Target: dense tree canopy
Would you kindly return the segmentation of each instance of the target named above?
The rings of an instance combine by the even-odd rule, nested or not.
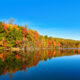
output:
[[[48,35],[44,36],[39,34],[38,32],[31,29],[27,29],[26,25],[24,28],[24,26],[20,26],[16,24],[13,25],[10,21],[10,24],[8,24],[0,22],[0,47],[5,47],[3,48],[12,47],[22,47],[24,42],[25,42],[26,46],[32,48],[76,48],[80,47],[80,41],[78,41],[66,39],[56,38],[46,36]]]

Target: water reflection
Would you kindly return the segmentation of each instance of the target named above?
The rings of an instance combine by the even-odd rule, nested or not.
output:
[[[68,50],[65,49],[63,50],[42,50],[30,52],[22,53],[24,52],[14,52],[0,51],[0,75],[6,75],[4,74],[8,73],[8,77],[10,78],[15,77],[11,74],[15,74],[17,71],[21,70],[19,71],[27,71],[30,67],[37,66],[37,65],[39,62],[40,61],[47,61],[47,59],[51,59],[55,57],[68,56],[80,54],[80,50],[76,50],[66,49]]]

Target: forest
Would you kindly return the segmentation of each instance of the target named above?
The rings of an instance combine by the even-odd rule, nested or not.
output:
[[[39,48],[43,49],[41,48],[52,48],[50,49],[59,48],[80,48],[80,41],[76,40],[64,39],[60,38],[48,37],[46,34],[45,36],[41,35],[36,31],[32,29],[27,29],[27,25],[23,26],[17,25],[18,24],[7,23],[9,24],[1,22],[0,23],[0,49],[6,49],[15,47],[18,48],[23,48],[25,45],[27,49],[31,49],[35,48],[34,49]]]

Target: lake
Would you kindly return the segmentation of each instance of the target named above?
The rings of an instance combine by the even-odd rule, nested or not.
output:
[[[80,49],[66,49],[62,50],[45,50],[33,51],[31,52],[29,51],[25,53],[21,52],[14,52],[0,51],[0,80],[80,80]]]

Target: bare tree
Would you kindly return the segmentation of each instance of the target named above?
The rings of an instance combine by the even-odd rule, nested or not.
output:
[[[8,24],[13,24],[14,20],[14,18],[10,18],[8,22],[10,23]]]
[[[6,20],[2,20],[3,23],[6,23]]]
[[[26,24],[25,26],[26,30],[28,26]]]

